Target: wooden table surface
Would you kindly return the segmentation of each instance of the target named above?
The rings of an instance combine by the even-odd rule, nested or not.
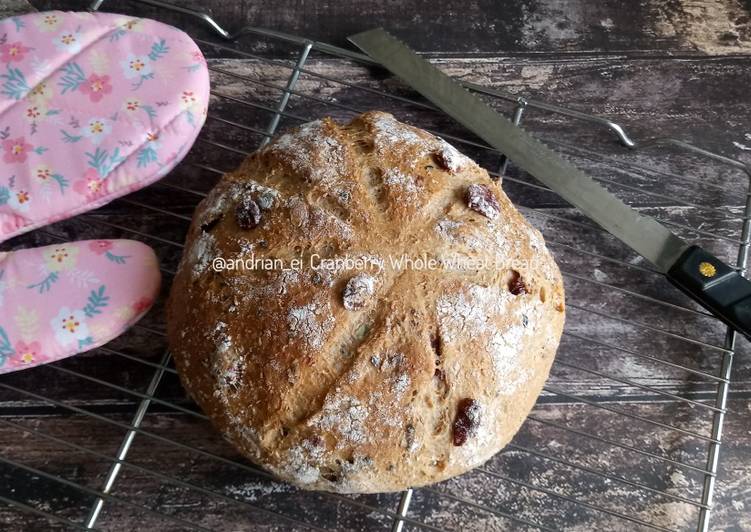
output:
[[[430,489],[415,490],[404,529],[533,530],[536,525],[565,530],[695,530],[713,410],[725,329],[705,316],[632,253],[512,165],[503,188],[543,234],[565,274],[568,304],[567,329],[545,393],[512,445],[479,470]],[[180,5],[206,11],[231,30],[249,24],[347,47],[345,36],[381,24],[461,79],[612,118],[637,139],[672,136],[751,165],[751,0],[602,0],[517,0],[304,2],[297,0],[179,1]],[[81,524],[92,506],[165,351],[161,301],[141,324],[106,347],[56,364],[0,377],[0,496]],[[105,530],[187,530],[194,524],[209,530],[298,530],[306,525],[339,530],[389,529],[400,494],[334,498],[277,484],[249,466],[198,416],[169,365],[159,384],[97,525]],[[202,43],[214,69],[212,117],[191,154],[165,181],[90,213],[1,244],[1,251],[71,239],[120,236],[140,239],[154,246],[162,262],[167,287],[178,260],[186,219],[158,213],[155,208],[190,217],[198,196],[175,189],[174,185],[205,193],[223,172],[231,169],[264,138],[249,129],[229,128],[220,118],[265,130],[273,116],[259,106],[275,109],[301,47],[251,34],[238,42],[245,55]],[[524,125],[586,169],[632,205],[671,224],[682,235],[697,240],[728,260],[735,261],[748,182],[740,171],[672,147],[625,151],[610,132],[587,123],[531,110]],[[473,136],[431,108],[388,98],[368,88],[415,99],[415,94],[379,70],[314,51],[306,64],[278,129],[329,114],[346,120],[355,110],[384,109],[411,123],[474,142],[455,141],[457,146],[493,171],[499,167],[500,155],[479,145]],[[739,340],[734,363],[710,529],[736,531],[751,530],[751,355],[747,341]],[[0,501],[0,530],[65,530],[65,524]],[[190,18],[143,6],[140,13],[184,27],[200,39],[213,39],[207,29]],[[84,2],[33,0],[34,7],[80,9]],[[103,8],[133,13],[131,3],[106,1]],[[19,0],[0,0],[0,11],[24,10]],[[252,101],[256,106],[239,106],[235,100]],[[507,113],[510,105],[492,102]]]

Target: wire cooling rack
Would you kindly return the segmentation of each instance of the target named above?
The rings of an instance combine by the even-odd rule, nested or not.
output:
[[[483,467],[441,484],[397,494],[351,496],[300,491],[278,482],[237,455],[210,427],[206,418],[182,392],[165,344],[162,302],[129,333],[91,354],[0,378],[0,436],[10,443],[0,450],[0,521],[12,529],[201,530],[393,529],[470,530],[708,530],[736,335],[668,286],[656,272],[496,152],[472,137],[356,52],[270,30],[249,27],[231,35],[206,14],[152,0],[104,6],[188,27],[208,58],[214,88],[207,125],[187,159],[163,181],[96,211],[13,240],[13,246],[41,245],[73,238],[130,237],[150,243],[159,253],[168,290],[194,206],[221,176],[279,130],[325,115],[345,120],[369,107],[384,110],[442,135],[505,181],[503,186],[531,222],[541,229],[565,276],[568,310],[567,325],[551,376],[532,414],[511,444]],[[469,83],[465,84],[532,130],[545,129],[546,141],[627,200],[745,270],[749,241],[748,166],[670,137],[636,141],[616,123],[582,112]],[[637,155],[656,146],[664,158],[682,157],[694,169],[707,163],[728,169],[715,178],[659,170]],[[564,141],[573,127],[585,132],[575,144]]]

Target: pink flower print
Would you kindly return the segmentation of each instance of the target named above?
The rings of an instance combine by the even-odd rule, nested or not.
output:
[[[104,240],[98,240],[92,242],[88,244],[89,249],[98,255],[102,255],[109,251],[113,248],[114,244],[110,241]]]
[[[197,101],[197,100],[193,91],[183,91],[181,95],[181,99],[182,107],[189,108],[193,106]]]
[[[26,143],[24,136],[19,138],[5,140],[2,145],[4,152],[3,161],[7,163],[15,163],[17,162],[22,163],[26,161],[28,152],[33,149],[33,145]]]
[[[38,118],[41,114],[41,113],[38,106],[33,105],[28,108],[27,109],[26,114],[27,118],[33,119]]]
[[[146,144],[145,149],[150,149],[156,152],[160,147],[160,133],[156,131],[147,131],[145,137]],[[153,154],[156,155],[156,153]]]
[[[198,50],[194,50],[191,54],[191,57],[193,61],[201,63],[205,63],[205,59],[202,53]]]
[[[151,74],[153,70],[148,58],[149,57],[143,56],[129,55],[127,59],[123,60],[121,63],[124,75],[127,79],[131,79]]]
[[[112,128],[111,122],[107,119],[103,118],[91,118],[82,130],[82,135],[90,139],[93,144],[98,145],[111,132]]]
[[[31,103],[27,108],[25,114],[26,118],[31,122],[35,122],[41,117],[43,113],[46,113],[46,109],[41,105]]]
[[[31,196],[27,190],[19,190],[12,193],[8,201],[8,205],[18,211],[24,212],[28,211],[30,206],[31,200]]]
[[[100,101],[104,96],[112,92],[112,86],[110,82],[110,76],[108,75],[99,76],[96,74],[92,74],[79,88],[80,92],[89,96],[90,101],[95,103]]]
[[[44,254],[47,270],[51,272],[58,272],[68,270],[76,266],[79,248],[72,246],[60,246],[47,251]]]
[[[62,33],[55,39],[54,43],[57,48],[62,51],[66,52],[75,53],[79,52],[81,48],[81,44],[78,38],[77,33],[67,31]]]
[[[152,298],[145,297],[141,298],[132,304],[132,309],[135,315],[139,315],[145,312],[152,306],[153,302]]]
[[[38,165],[34,170],[34,174],[40,181],[44,182],[48,182],[52,178],[53,172],[48,166],[44,165]]]
[[[41,104],[47,101],[52,98],[53,94],[51,88],[45,82],[41,82],[35,86],[34,86],[27,96],[29,100],[37,104]]]
[[[135,112],[139,110],[141,106],[141,102],[138,99],[134,98],[130,98],[125,101],[125,103],[124,107],[126,111],[131,112]]]
[[[44,32],[48,32],[56,30],[63,20],[54,13],[47,13],[42,17],[37,19],[36,24],[40,31]]]
[[[78,193],[87,197],[87,200],[93,201],[106,195],[108,191],[107,181],[100,179],[98,172],[92,168],[88,169],[83,178],[76,181],[73,185],[73,189]]]
[[[32,49],[27,47],[26,47],[20,42],[13,42],[0,45],[0,62],[6,63],[22,61],[26,53]]]
[[[50,321],[57,342],[61,345],[64,346],[84,340],[89,337],[89,331],[84,312],[80,310],[72,310],[67,307],[62,307],[56,317]]]
[[[44,358],[41,352],[41,346],[39,342],[33,342],[27,343],[20,341],[15,345],[15,351],[16,355],[14,359],[15,365],[21,365],[33,363]]]
[[[134,31],[140,29],[140,27],[142,20],[137,18],[133,18],[128,20],[122,24],[122,28],[127,30]]]

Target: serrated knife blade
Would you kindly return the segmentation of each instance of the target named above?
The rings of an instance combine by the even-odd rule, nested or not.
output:
[[[493,109],[478,97],[470,93],[450,77],[419,56],[399,40],[380,28],[350,36],[349,40],[369,56],[400,78],[450,116],[505,155],[519,167],[538,179],[601,226],[651,262],[677,286],[724,321],[748,336],[751,331],[751,283],[710,253],[681,239],[653,218],[641,215],[597,183],[589,176]]]
[[[578,169],[482,101],[385,31],[378,29],[358,34],[348,38],[366,53],[399,77],[449,115],[505,155],[518,166],[544,183],[607,230],[622,240],[665,273],[689,245],[653,219],[639,214]]]

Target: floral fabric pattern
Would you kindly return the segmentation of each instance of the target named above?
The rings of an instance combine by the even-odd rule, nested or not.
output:
[[[160,179],[182,159],[192,145],[205,119],[209,95],[209,79],[205,61],[196,44],[185,33],[159,22],[105,13],[45,12],[0,20],[0,241],[81,212],[91,210]]]
[[[0,254],[0,374],[31,367],[57,360],[100,346],[121,334],[148,312],[158,294],[161,279],[157,259],[151,248],[137,241],[125,240],[98,240],[67,243]]]

